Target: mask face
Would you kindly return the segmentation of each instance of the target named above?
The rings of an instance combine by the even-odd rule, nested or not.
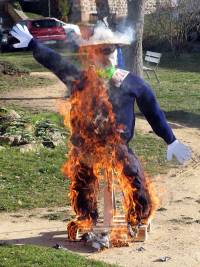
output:
[[[117,50],[115,45],[102,45],[100,48],[96,49],[96,52],[100,54],[102,58],[106,59],[107,57],[108,62],[110,63],[107,63],[113,65],[111,66],[116,66],[117,64]]]
[[[86,53],[87,57],[84,63],[86,63],[90,65],[94,65],[100,68],[110,67],[108,66],[112,65],[113,67],[117,66],[118,60],[118,53],[115,45],[101,45],[97,46],[93,46],[87,47],[79,51],[83,53],[83,54]]]

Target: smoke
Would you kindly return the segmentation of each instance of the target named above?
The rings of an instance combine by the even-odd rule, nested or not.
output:
[[[94,33],[93,34],[88,40],[80,39],[79,45],[81,46],[85,46],[89,45],[98,44],[108,43],[113,44],[123,44],[128,45],[132,43],[135,39],[135,32],[132,27],[128,26],[120,27],[120,32],[119,30],[115,31],[113,31],[105,25],[105,23],[101,21],[99,21],[94,29]]]

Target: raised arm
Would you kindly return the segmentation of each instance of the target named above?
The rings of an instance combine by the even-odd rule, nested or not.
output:
[[[19,24],[18,24],[11,29],[11,33],[14,37],[20,41],[20,42],[14,45],[15,48],[23,48],[28,47],[33,51],[33,55],[36,60],[45,67],[49,69],[51,71],[56,75],[57,75],[60,80],[67,84],[69,77],[71,77],[74,79],[78,80],[80,77],[81,73],[76,66],[70,63],[67,59],[63,57],[53,50],[40,43],[35,39],[33,37],[28,30],[28,29],[25,25],[24,27]]]
[[[51,71],[61,80],[65,83],[67,84],[67,80],[71,77],[74,79],[78,80],[80,79],[80,75],[81,73],[75,65],[70,63],[69,60],[64,57],[63,57],[52,49],[40,43],[37,40],[33,39],[30,42],[28,47],[33,51],[33,55],[36,60],[45,67],[49,69]]]

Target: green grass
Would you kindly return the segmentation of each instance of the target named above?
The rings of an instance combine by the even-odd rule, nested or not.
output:
[[[43,149],[38,153],[32,153],[22,154],[17,150],[13,148],[8,148],[5,150],[0,151],[0,186],[1,210],[16,210],[20,208],[47,207],[52,206],[62,206],[67,204],[68,183],[64,181],[60,169],[65,159],[66,147],[58,147],[54,150]],[[180,62],[170,57],[169,63],[166,58],[171,55],[163,55],[163,61],[158,72],[161,81],[160,88],[152,76],[151,82],[161,106],[166,112],[167,118],[173,121],[187,124],[188,126],[200,127],[200,74],[196,71],[200,70],[195,60],[195,55],[185,55],[180,58]],[[151,134],[142,134],[136,131],[136,136],[130,145],[138,156],[139,156],[146,171],[152,175],[160,173],[164,173],[175,163],[166,163],[166,144],[159,138]],[[62,118],[53,113],[32,113],[28,115],[33,123],[43,118],[49,119],[58,124],[62,127]]]
[[[29,152],[24,154],[19,152],[17,149],[7,147],[6,150],[0,150],[0,211],[10,211],[17,210],[21,208],[49,207],[56,206],[64,206],[69,204],[67,195],[69,182],[64,180],[63,176],[60,169],[65,160],[66,148],[64,147],[58,147],[54,149],[41,149],[40,152]],[[165,158],[166,148],[162,141],[147,135],[146,136],[137,134],[135,139],[131,147],[133,147],[137,155],[141,158],[146,171],[153,174],[166,172],[166,165]]]
[[[10,211],[17,210],[21,208],[49,207],[56,206],[64,206],[69,204],[67,195],[69,180],[65,181],[60,169],[66,159],[65,156],[67,149],[65,145],[57,147],[54,149],[42,149],[38,152],[30,152],[23,154],[18,149],[11,147],[6,147],[6,149],[0,151],[0,211]],[[165,172],[166,166],[165,157],[166,147],[160,139],[152,137],[148,134],[144,135],[137,133],[135,138],[131,145],[134,149],[137,155],[141,157],[146,170],[153,175],[154,174],[160,172]],[[62,118],[54,113],[33,113],[27,112],[25,117],[29,118],[32,123],[42,119],[49,119],[55,123],[60,127],[62,127]]]
[[[0,60],[3,61],[7,61],[19,67],[24,68],[30,71],[35,72],[39,72],[46,71],[46,69],[36,62],[32,55],[32,52],[24,51],[15,51],[17,52],[4,53],[0,54]]]
[[[167,118],[171,120],[183,123],[187,123],[192,126],[199,126],[200,104],[200,85],[199,87],[200,79],[200,54],[183,54],[178,58],[174,58],[172,54],[168,53],[162,56],[158,72],[161,83],[159,87],[152,73],[150,82],[145,75],[145,79],[152,85],[162,109],[165,110]],[[31,52],[16,52],[14,53],[9,53],[0,55],[0,60],[6,60],[31,71],[47,71],[33,59]],[[25,87],[30,87],[37,82],[33,78],[33,82],[25,81],[19,79],[16,82],[8,83],[4,86],[5,81],[1,80],[0,91],[2,87],[11,88],[16,86],[16,88],[25,85]],[[70,54],[66,51],[62,51],[62,54],[66,56]]]
[[[29,19],[39,19],[44,18],[44,16],[34,13],[29,12],[25,12],[25,13]]]
[[[163,54],[158,72],[159,78],[161,82],[159,87],[153,76],[153,74],[151,74],[152,79],[150,81],[146,79],[152,86],[155,92],[162,109],[164,110],[168,119],[175,122],[183,123],[189,126],[196,127],[200,127],[200,64],[200,54],[183,54],[178,59],[173,58],[171,54]]]
[[[0,211],[11,211],[25,208],[63,206],[69,204],[67,196],[68,190],[68,181],[64,181],[60,168],[65,160],[66,147],[58,147],[53,150],[47,149],[42,149],[38,152],[22,154],[16,149],[7,147],[6,150],[0,150]],[[167,118],[173,121],[187,124],[188,126],[200,127],[200,72],[199,55],[184,55],[179,59],[176,60],[169,55],[163,55],[162,61],[158,73],[161,81],[160,88],[153,77],[150,82],[156,94],[162,109],[165,110]],[[0,267],[9,267],[13,266],[18,267],[39,266],[50,267],[56,266],[60,267],[93,266],[112,266],[101,262],[89,261],[84,258],[66,251],[30,246],[0,246]],[[141,160],[145,170],[152,175],[160,173],[164,173],[175,163],[166,163],[166,144],[159,138],[150,134],[142,134],[136,130],[136,135],[130,145]],[[54,113],[27,113],[33,123],[43,118],[52,120],[55,123],[62,127],[62,121],[61,117]],[[31,55],[27,53],[25,60],[19,52],[18,56],[13,55],[13,60],[20,63],[23,67],[27,67],[30,61],[30,69],[38,71],[37,63],[33,62]],[[52,213],[45,217],[51,220],[64,219],[63,213]],[[12,54],[9,59],[12,60]]]
[[[41,152],[32,152],[22,153],[16,149],[7,147],[6,149],[0,151],[0,211],[7,211],[15,210],[22,208],[47,207],[68,205],[67,193],[68,189],[68,182],[64,180],[63,176],[60,169],[65,160],[66,147],[57,147],[54,149],[48,149],[44,148],[39,151]]]
[[[154,135],[148,133],[146,134],[142,134],[139,132],[137,130],[134,139],[130,142],[130,146],[139,158],[145,171],[151,175],[155,175],[161,173],[167,173],[167,172],[169,168],[170,167],[174,166],[175,162],[176,161],[168,162],[166,160],[166,145],[163,140],[159,138]]]
[[[0,61],[5,61],[19,67],[19,68],[24,69],[30,72],[41,72],[41,76],[32,76],[26,75],[21,77],[12,75],[0,75],[0,93],[18,89],[28,89],[39,86],[48,86],[53,84],[57,81],[55,80],[57,79],[51,78],[42,77],[42,72],[45,72],[49,70],[45,68],[36,61],[33,57],[31,52],[23,51],[25,52],[18,52],[6,53],[0,54]],[[76,64],[77,64],[76,59],[76,55],[63,50],[61,51],[57,51],[60,53],[64,56],[70,56],[72,61]]]
[[[111,265],[101,262],[87,259],[77,254],[65,251],[52,249],[53,248],[48,248],[32,246],[9,246],[3,245],[5,246],[0,246],[0,267],[56,267],[78,267],[76,266],[83,267],[113,267],[117,265]]]
[[[54,149],[43,148],[36,152],[21,153],[18,148],[8,147],[0,151],[0,211],[7,211],[16,210],[20,208],[48,207],[55,206],[62,206],[68,203],[67,193],[68,191],[68,181],[65,181],[60,169],[65,160],[65,156],[67,148],[65,145],[59,146]],[[33,113],[26,111],[25,118],[29,119],[30,123],[34,123],[39,120],[46,119],[50,120],[56,124],[60,128],[64,130],[61,120],[61,117],[54,113]],[[16,111],[22,116],[21,109]]]
[[[63,119],[58,113],[52,112],[45,112],[33,111],[29,110],[29,111],[22,108],[15,107],[12,108],[16,111],[23,117],[25,116],[25,118],[29,119],[32,124],[34,124],[38,121],[45,120],[49,120],[54,123],[58,125],[58,126],[63,128]]]
[[[39,87],[48,86],[54,84],[56,80],[52,78],[52,79],[47,78],[40,76],[35,77],[33,76],[25,75],[20,77],[18,76],[4,75],[0,75],[0,94],[3,92],[7,92],[13,90],[27,89],[27,90],[34,87]]]
[[[4,53],[0,54],[0,61],[6,61],[11,63],[21,68],[23,68],[28,70],[31,72],[41,72],[48,71],[48,70],[38,63],[33,57],[32,52],[28,51],[15,51],[17,52]],[[76,54],[70,52],[64,49],[56,51],[64,56],[72,57],[73,62],[76,63],[75,58],[76,58]],[[56,50],[55,48],[52,49]]]

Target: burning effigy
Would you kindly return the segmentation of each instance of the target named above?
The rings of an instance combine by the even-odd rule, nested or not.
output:
[[[34,58],[41,64],[56,74],[67,86],[71,96],[62,108],[65,124],[69,127],[71,132],[68,158],[62,169],[63,173],[70,181],[70,201],[77,218],[68,223],[67,230],[69,240],[82,240],[92,243],[92,246],[98,249],[111,246],[127,246],[128,242],[145,240],[150,221],[156,209],[157,201],[150,178],[144,172],[138,159],[129,146],[129,141],[133,138],[135,122],[134,106],[135,102],[151,126],[154,132],[167,143],[167,156],[170,160],[173,155],[182,163],[191,157],[190,150],[176,139],[150,87],[144,80],[121,68],[119,58],[121,45],[129,45],[133,40],[133,36],[128,29],[126,33],[112,32],[107,26],[99,25],[94,29],[93,35],[86,40],[79,38],[76,41],[79,47],[79,55],[82,68],[78,67],[51,49],[40,43],[32,37],[27,28],[17,24],[10,33],[20,41],[15,47],[29,47],[33,52]],[[122,209],[118,211],[116,203],[117,190],[121,192]],[[103,212],[100,217],[98,198],[103,195]]]
[[[113,111],[112,105],[109,99],[108,91],[104,82],[98,75],[98,73],[94,67],[90,67],[85,73],[84,83],[82,88],[71,95],[70,103],[71,105],[70,116],[71,136],[70,140],[71,146],[67,161],[63,167],[63,171],[66,177],[70,177],[70,197],[72,206],[77,216],[76,220],[68,224],[68,235],[70,239],[74,240],[78,238],[77,234],[80,229],[82,233],[93,232],[98,222],[97,200],[99,191],[99,184],[102,180],[105,182],[106,194],[104,191],[104,201],[109,203],[104,203],[104,216],[101,231],[108,232],[113,240],[113,244],[117,245],[116,240],[126,241],[131,238],[131,231],[142,225],[148,225],[156,207],[155,196],[150,182],[144,174],[141,166],[137,158],[127,145],[125,140],[121,135],[124,131],[124,124],[117,124],[116,117]],[[114,182],[118,185],[123,193],[125,218],[123,213],[115,216],[116,210],[114,210],[113,195],[112,197]],[[126,222],[125,226],[113,221],[120,218],[121,222]],[[84,116],[79,112],[84,111]],[[132,240],[135,237],[132,232]],[[68,116],[66,121],[68,124]]]

